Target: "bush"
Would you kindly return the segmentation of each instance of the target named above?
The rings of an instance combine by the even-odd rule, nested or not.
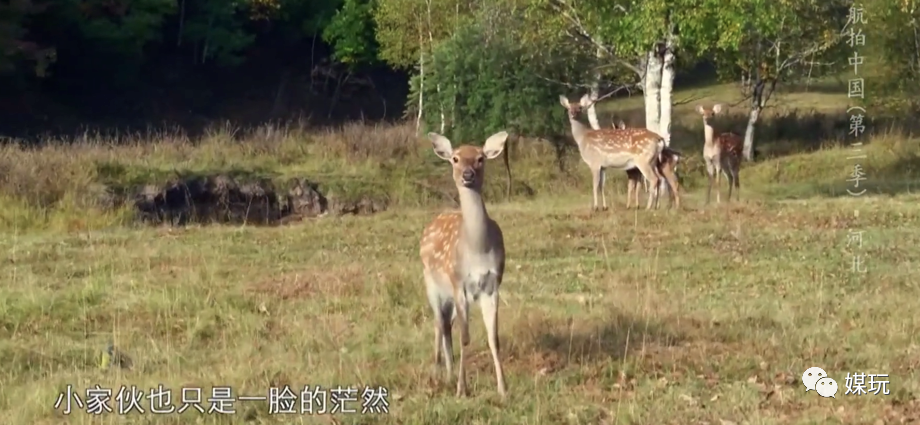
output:
[[[525,43],[520,38],[524,33],[521,19],[513,17],[512,10],[489,8],[480,11],[471,23],[457,30],[453,37],[436,46],[425,66],[424,86],[418,74],[413,78],[408,105],[416,110],[420,88],[424,95],[423,113],[428,129],[435,129],[443,112],[446,123],[445,134],[453,140],[482,142],[491,134],[504,130],[514,134],[551,139],[560,134],[567,134],[568,126],[564,110],[557,105],[558,94],[565,91],[561,83],[586,81],[593,57],[565,44],[555,43]]]

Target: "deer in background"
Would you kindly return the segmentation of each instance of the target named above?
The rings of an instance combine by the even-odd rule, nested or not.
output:
[[[423,274],[429,302],[435,314],[434,360],[437,366],[443,357],[448,377],[452,372],[452,324],[455,317],[459,318],[461,337],[458,378],[456,393],[458,397],[466,394],[465,363],[465,348],[470,342],[468,310],[470,302],[479,301],[495,370],[498,392],[503,397],[507,394],[499,353],[498,322],[499,290],[505,266],[505,256],[502,231],[497,223],[489,217],[482,196],[486,160],[498,157],[504,149],[509,133],[499,132],[489,137],[482,148],[466,145],[453,149],[450,140],[436,133],[428,133],[436,156],[451,163],[453,180],[459,193],[460,211],[440,214],[424,229],[420,243],[420,255],[423,265]]]
[[[681,156],[680,152],[666,146],[662,150],[657,166],[657,170],[660,175],[664,177],[670,188],[669,208],[675,205],[680,209],[679,184],[679,179],[677,175],[677,166]],[[639,207],[639,182],[643,184],[646,192],[649,193],[648,182],[636,168],[626,169],[628,179],[627,202],[627,208],[629,208],[632,200],[635,199],[636,206]],[[626,125],[621,118],[613,127],[621,130],[626,129]],[[658,208],[657,201],[656,199],[656,208]]]
[[[712,119],[723,111],[722,104],[715,104],[711,108],[707,108],[702,105],[697,105],[696,111],[702,116],[704,125],[704,141],[703,156],[707,171],[709,183],[706,204],[710,203],[712,187],[714,179],[716,186],[717,203],[721,203],[720,196],[721,174],[725,174],[729,181],[728,196],[730,202],[734,186],[736,193],[736,200],[740,200],[740,181],[739,174],[742,155],[743,141],[742,137],[734,133],[726,132],[715,136],[715,131],[711,123]]]
[[[580,112],[594,103],[587,94],[581,98],[579,103],[571,104],[563,94],[559,96],[560,103],[567,110],[573,136],[583,160],[588,166],[591,172],[593,181],[593,210],[598,211],[598,196],[602,201],[604,211],[607,207],[604,191],[605,169],[610,168],[627,169],[636,168],[649,183],[654,190],[650,190],[646,209],[651,209],[653,202],[657,205],[660,179],[657,170],[657,162],[665,143],[661,136],[645,129],[592,129],[579,122],[577,118]]]

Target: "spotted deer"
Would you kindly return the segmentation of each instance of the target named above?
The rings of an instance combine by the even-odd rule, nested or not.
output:
[[[669,147],[664,147],[657,163],[657,170],[660,175],[664,177],[670,188],[669,208],[675,205],[680,209],[679,184],[679,179],[677,173],[677,166],[681,157],[681,153]],[[627,208],[629,208],[634,198],[637,208],[639,205],[639,183],[644,184],[644,189],[648,194],[648,181],[644,179],[640,171],[636,168],[626,169],[628,179],[627,202]],[[614,128],[621,129],[626,129],[626,124],[620,119],[614,126]],[[658,201],[656,198],[656,208],[658,208]]]
[[[717,203],[721,203],[720,196],[721,175],[724,173],[728,179],[729,186],[728,191],[728,200],[731,200],[733,186],[736,193],[736,200],[740,200],[740,178],[739,174],[742,155],[743,139],[735,133],[727,132],[715,135],[715,131],[711,123],[714,117],[723,111],[723,105],[715,104],[711,108],[707,108],[702,105],[697,105],[696,111],[702,116],[704,125],[704,141],[703,156],[707,171],[709,183],[706,202],[710,204],[712,187],[714,179],[716,186]]]
[[[443,357],[448,376],[452,375],[452,322],[459,317],[461,337],[458,378],[456,392],[458,397],[466,394],[465,363],[465,348],[469,343],[469,303],[478,301],[482,313],[495,371],[498,393],[503,397],[507,394],[499,353],[498,322],[499,290],[505,266],[505,256],[502,231],[497,223],[489,217],[482,196],[486,160],[498,157],[504,149],[509,133],[499,132],[489,137],[482,148],[466,145],[453,149],[450,141],[444,136],[434,133],[428,133],[436,156],[451,163],[453,180],[459,193],[460,211],[440,214],[424,229],[420,243],[420,253],[428,299],[435,316],[434,363],[439,366]]]
[[[604,210],[608,209],[603,189],[605,176],[605,169],[610,168],[625,169],[636,168],[649,183],[654,190],[650,190],[646,209],[651,209],[654,201],[657,206],[659,191],[659,177],[656,164],[664,145],[664,140],[660,135],[645,129],[636,128],[628,129],[592,129],[579,122],[577,118],[579,113],[594,103],[586,93],[577,104],[571,104],[564,95],[559,95],[559,101],[568,113],[572,133],[583,160],[589,167],[593,180],[593,209],[598,211],[598,196],[602,201]]]

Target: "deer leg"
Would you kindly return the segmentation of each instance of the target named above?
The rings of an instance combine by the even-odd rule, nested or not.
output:
[[[734,184],[734,177],[729,168],[724,171],[726,177],[728,181],[728,197],[727,195],[728,202],[730,202],[732,197]]]
[[[714,165],[708,160],[706,160],[707,173],[708,179],[708,185],[706,201],[707,206],[711,201],[711,194],[713,185],[715,169]]]
[[[680,207],[680,200],[678,191],[679,189],[678,187],[679,183],[675,173],[671,168],[665,167],[662,171],[665,181],[669,187],[669,210],[675,203],[678,210]]]
[[[736,195],[735,196],[736,201],[740,202],[740,173],[738,169],[736,168],[734,172],[735,174],[734,178],[735,190]]]
[[[722,171],[720,167],[717,167],[715,171],[715,179],[716,193],[717,203],[721,203],[720,196],[720,189],[721,185]]]
[[[598,194],[601,178],[601,171],[598,167],[598,169],[591,169],[592,174],[593,192],[593,208],[592,206],[593,211],[598,211]]]
[[[498,392],[503,398],[506,394],[506,389],[503,371],[499,356],[500,345],[498,335],[498,311],[499,293],[496,287],[492,294],[483,294],[480,298],[480,305],[487,334],[489,346],[493,360],[496,378]]]
[[[454,309],[460,322],[461,334],[461,342],[459,350],[458,375],[457,389],[456,394],[458,397],[466,395],[465,362],[465,351],[470,342],[468,316],[468,309],[469,305],[466,296],[465,289],[460,287],[455,291],[454,302]]]
[[[449,297],[444,297],[437,288],[438,287],[431,276],[425,272],[425,279],[428,290],[428,298],[435,315],[434,361],[436,366],[440,365],[443,358],[448,377],[452,374],[452,322],[454,311],[453,303]]]
[[[626,182],[626,209],[629,209],[630,202],[632,202],[632,194],[633,190],[638,190],[636,179],[627,171],[626,174],[627,179]]]
[[[731,165],[732,165],[730,169],[733,175],[733,182],[735,189],[735,200],[740,202],[740,165],[736,159]]]
[[[605,186],[606,174],[606,170],[602,167],[599,172],[600,176],[600,180],[599,184],[600,192],[602,200],[602,209],[605,211],[609,210],[606,202],[604,186]]]
[[[658,183],[655,187],[656,192],[655,201],[655,208],[656,210],[660,208],[660,199],[661,189],[664,185],[665,180],[663,178],[657,166],[653,170],[658,178]]]
[[[639,174],[635,178],[635,187],[633,195],[634,197],[634,204],[636,209],[639,209],[641,207],[639,202],[640,192],[640,182],[643,182],[643,184],[647,184],[644,177],[638,170],[635,171]],[[648,192],[646,189],[646,193]]]
[[[653,203],[657,197],[658,191],[658,185],[659,179],[651,164],[643,163],[637,167],[645,178],[645,179],[649,181],[649,188],[651,189],[648,194],[648,199],[646,209],[651,210]]]

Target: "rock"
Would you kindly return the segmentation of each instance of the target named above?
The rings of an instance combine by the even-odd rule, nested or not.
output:
[[[314,217],[322,215],[326,213],[328,209],[328,199],[319,192],[317,184],[306,179],[294,178],[288,182],[287,207],[288,214],[295,215],[302,217]]]
[[[349,214],[356,215],[368,215],[387,210],[387,205],[386,201],[374,199],[369,197],[363,197],[357,200],[350,200],[336,201],[331,209],[335,215],[345,215]]]
[[[267,179],[240,184],[231,177],[224,175],[194,177],[173,180],[163,189],[150,185],[143,186],[136,192],[134,204],[139,219],[146,222],[159,223],[167,222],[176,225],[182,225],[190,223],[241,223],[271,224],[281,218],[281,211],[274,185]]]
[[[222,174],[208,176],[195,176],[174,179],[163,187],[151,185],[141,186],[134,191],[134,207],[138,221],[155,224],[168,223],[175,225],[216,223],[269,225],[288,222],[300,218],[321,216],[330,211],[336,215],[353,214],[373,214],[387,209],[387,202],[369,197],[346,201],[329,201],[319,190],[319,184],[304,178],[289,179],[287,194],[279,195],[272,180],[262,179],[243,182]]]

